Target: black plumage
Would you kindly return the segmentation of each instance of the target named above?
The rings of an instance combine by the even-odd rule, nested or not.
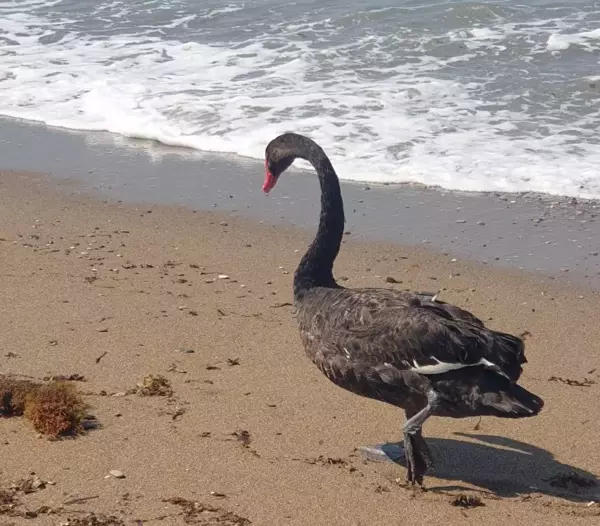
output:
[[[348,289],[337,284],[333,277],[333,265],[340,248],[345,221],[339,181],[331,162],[320,146],[306,136],[286,132],[272,140],[266,148],[266,176],[263,188],[267,193],[274,187],[280,175],[298,157],[309,161],[318,173],[321,189],[321,215],[316,237],[303,257],[294,275],[294,298],[302,341],[308,356],[333,383],[356,394],[388,403],[404,409],[407,417],[403,430],[409,482],[421,484],[431,457],[421,433],[422,424],[431,416],[458,418],[489,415],[504,418],[521,418],[537,415],[543,407],[542,399],[517,385],[525,359],[523,340],[515,336],[486,328],[483,322],[466,310],[440,301],[434,295],[402,292],[381,288]]]

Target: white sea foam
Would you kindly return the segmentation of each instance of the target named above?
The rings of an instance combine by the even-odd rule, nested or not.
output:
[[[210,10],[206,15],[209,18],[222,14],[224,14],[242,10],[244,6],[242,5],[228,4],[228,5]]]
[[[0,114],[78,130],[104,130],[130,137],[153,139],[169,145],[262,158],[266,144],[278,133],[291,130],[308,134],[327,149],[341,178],[374,182],[413,182],[471,191],[530,191],[584,197],[600,197],[600,151],[596,137],[600,113],[599,100],[582,96],[583,83],[564,91],[564,104],[553,107],[534,96],[539,83],[524,58],[514,80],[515,87],[498,95],[496,86],[506,81],[506,71],[489,69],[480,76],[437,74],[481,60],[500,60],[509,50],[510,39],[515,39],[532,61],[535,54],[559,53],[574,45],[600,50],[600,30],[566,33],[568,26],[559,20],[501,24],[448,31],[440,35],[422,34],[364,35],[353,41],[317,46],[320,38],[333,38],[339,29],[329,18],[277,25],[276,34],[233,43],[203,43],[156,36],[151,28],[128,34],[97,37],[73,31],[69,18],[45,19],[18,7],[43,4],[43,0],[5,3],[0,10],[0,38],[9,39],[0,49]],[[231,4],[199,14],[181,12],[161,25],[162,32],[241,10],[241,5]],[[436,38],[465,48],[435,55]],[[405,59],[396,59],[401,50],[408,50]],[[297,37],[310,30],[311,40]]]
[[[566,50],[572,45],[579,45],[584,49],[591,52],[600,50],[600,28],[590,31],[586,31],[577,33],[557,34],[551,34],[548,39],[547,44],[547,49],[550,51],[555,51]]]

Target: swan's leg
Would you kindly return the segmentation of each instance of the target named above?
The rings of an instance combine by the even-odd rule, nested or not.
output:
[[[421,456],[427,467],[432,467],[433,463],[432,456],[426,440],[423,437],[421,428],[419,428],[413,436],[413,441],[416,445]],[[406,417],[407,421],[418,413],[415,411],[410,411],[406,410]]]
[[[437,404],[437,395],[433,390],[427,393],[428,405],[422,409],[407,420],[403,427],[405,453],[407,465],[407,481],[413,484],[417,483],[422,486],[424,474],[431,462],[431,457],[428,446],[422,436],[422,426],[426,420],[430,417]]]

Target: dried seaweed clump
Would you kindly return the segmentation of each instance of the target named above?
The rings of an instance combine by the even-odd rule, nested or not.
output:
[[[73,385],[63,382],[53,382],[46,384],[35,383],[28,380],[23,380],[0,376],[0,414],[7,416],[23,416],[31,421],[36,431],[54,438],[65,435],[74,435],[82,431],[82,423],[85,417],[85,411],[87,407],[81,396]]]
[[[46,506],[42,506],[36,510],[21,510],[22,504],[19,495],[33,493],[46,487],[50,482],[44,481],[37,475],[33,474],[29,478],[23,479],[15,483],[11,484],[9,488],[0,490],[0,516],[32,518],[36,517],[40,514],[47,514],[54,513],[54,510]]]
[[[468,508],[481,507],[485,505],[481,498],[473,495],[460,494],[450,502],[452,505],[457,507]]]
[[[27,380],[20,380],[0,375],[0,415],[9,416],[19,416],[23,415],[25,408],[26,398],[29,392],[36,388],[37,384]]]
[[[125,526],[125,522],[115,516],[98,515],[93,513],[89,513],[81,517],[74,518],[70,518],[65,522],[61,523],[62,526]]]
[[[136,393],[142,396],[171,396],[173,392],[171,385],[168,379],[167,379],[161,375],[149,375],[145,377],[137,385]]]
[[[11,515],[15,514],[15,510],[20,504],[14,491],[0,490],[0,515]]]
[[[238,430],[232,433],[232,435],[241,443],[243,447],[248,447],[251,443],[252,439],[249,431],[245,430]]]
[[[73,385],[61,382],[55,382],[45,385],[41,385],[27,395],[24,416],[30,420],[38,432],[54,437],[58,437],[62,435],[74,435],[79,433],[83,430],[82,423],[85,417],[86,405]]]
[[[253,523],[249,519],[245,518],[223,508],[204,504],[179,497],[173,497],[175,498],[163,499],[164,502],[182,507],[184,523],[189,524],[204,524],[208,525],[217,524],[221,526],[249,526]]]

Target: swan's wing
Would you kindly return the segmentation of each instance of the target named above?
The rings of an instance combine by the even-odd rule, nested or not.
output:
[[[434,293],[430,292],[426,292],[404,293],[404,295],[412,297],[419,301],[422,305],[431,307],[441,309],[440,314],[443,310],[455,319],[460,319],[484,327],[484,323],[470,312],[451,304],[449,304],[439,299],[442,290]]]
[[[408,294],[402,300],[390,301],[387,297],[383,300],[357,301],[356,297],[346,296],[346,301],[341,297],[328,310],[317,314],[310,325],[312,336],[322,342],[323,360],[334,359],[334,355],[343,356],[351,362],[368,367],[391,366],[398,370],[410,370],[423,375],[434,375],[481,364],[516,382],[521,373],[521,364],[525,362],[523,341],[515,336],[487,329],[480,320],[467,311],[451,305],[434,301],[422,301]]]

